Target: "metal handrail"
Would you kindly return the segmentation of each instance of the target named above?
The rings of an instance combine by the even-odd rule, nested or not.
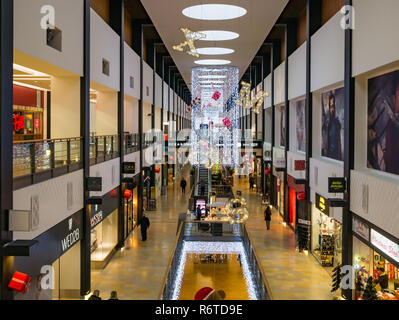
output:
[[[27,140],[17,141],[13,142],[13,145],[21,144],[36,143],[47,142],[52,141],[56,142],[57,141],[77,140],[79,139],[81,140],[84,138],[82,137],[72,137],[70,138],[65,138],[47,139],[31,140]]]
[[[178,234],[175,241],[174,247],[171,254],[165,273],[160,292],[158,296],[158,300],[161,300],[163,296],[167,280],[168,280],[169,275],[173,260],[175,256],[177,248],[178,243],[182,240],[182,235],[183,227],[185,226],[185,222],[182,222],[179,228]]]
[[[264,271],[260,262],[260,260],[256,250],[253,244],[253,240],[247,229],[246,224],[244,224],[243,227],[248,238],[250,244],[257,263],[257,267],[261,274],[262,280],[266,287],[267,292],[268,294],[269,300],[273,300],[273,299],[269,284],[265,275]]]

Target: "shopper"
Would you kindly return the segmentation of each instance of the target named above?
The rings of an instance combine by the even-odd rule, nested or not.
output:
[[[271,217],[272,213],[271,206],[267,206],[264,212],[265,219],[266,223],[267,230],[270,230],[271,221]]]
[[[92,295],[90,296],[88,300],[102,300],[100,296],[100,291],[98,290],[94,290]]]
[[[110,295],[109,301],[110,300],[119,300],[117,296],[117,292],[116,291],[112,291]]]
[[[384,268],[378,268],[378,270],[380,273],[380,275],[377,280],[374,281],[375,284],[379,284],[381,288],[381,291],[388,290],[388,276]]]
[[[142,217],[138,223],[141,227],[141,229],[142,241],[146,241],[147,237],[147,230],[150,226],[150,222],[147,216],[143,213]]]
[[[187,183],[185,179],[184,178],[184,177],[181,179],[180,186],[182,190],[182,194],[185,194],[185,191]]]
[[[196,220],[199,221],[201,220],[202,211],[200,205],[198,205],[196,211]]]

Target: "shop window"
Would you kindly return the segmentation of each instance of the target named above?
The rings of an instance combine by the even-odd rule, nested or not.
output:
[[[59,29],[55,27],[54,29],[47,28],[47,45],[61,52],[62,52],[62,31]]]
[[[361,298],[368,279],[371,275],[375,284],[377,292],[377,296],[379,300],[399,300],[399,269],[382,256],[367,245],[357,238],[353,236],[353,261],[355,272],[355,298],[357,299]]]
[[[102,61],[102,70],[103,74],[107,75],[108,77],[110,74],[110,62],[107,60],[103,58]]]
[[[113,250],[117,243],[117,233],[118,225],[117,221],[118,215],[118,209],[113,212],[94,228],[91,231],[91,260],[94,262],[100,262],[100,266],[102,266],[101,262],[103,262]],[[96,268],[95,263],[92,267]]]

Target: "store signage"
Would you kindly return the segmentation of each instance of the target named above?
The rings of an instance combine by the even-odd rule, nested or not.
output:
[[[328,200],[320,195],[316,193],[316,208],[322,212],[323,213],[327,215],[329,215],[329,209]]]
[[[297,171],[305,171],[306,169],[306,161],[304,160],[295,160],[294,163],[294,170]]]
[[[68,227],[69,231],[70,231],[66,237],[61,240],[62,250],[64,252],[68,250],[71,247],[77,242],[80,240],[80,232],[79,227],[73,230],[73,218],[69,218],[68,221]]]
[[[286,163],[285,162],[285,158],[277,158],[275,161],[275,166],[278,168],[285,168]]]
[[[93,228],[100,223],[103,219],[103,213],[104,212],[100,211],[98,212],[91,217],[90,222],[91,228]]]
[[[333,177],[329,177],[328,180],[328,192],[331,193],[344,193],[346,190],[346,180],[345,178]]]
[[[262,142],[258,141],[248,142],[242,141],[241,144],[241,148],[257,149],[261,149],[262,147]]]
[[[370,237],[370,228],[365,224],[359,220],[354,217],[352,219],[352,228],[353,232],[360,236],[364,239],[368,241],[369,241]]]
[[[384,253],[389,257],[393,259],[397,262],[399,262],[399,245],[390,240],[373,229],[371,229],[371,234],[370,232],[371,240],[371,244],[373,245]]]
[[[87,189],[88,191],[92,191],[97,192],[102,191],[102,177],[88,177],[87,180]]]
[[[134,174],[135,172],[135,162],[123,162],[122,171],[123,169],[123,174]]]
[[[311,225],[311,222],[309,220],[299,219],[298,218],[298,223],[306,225]]]

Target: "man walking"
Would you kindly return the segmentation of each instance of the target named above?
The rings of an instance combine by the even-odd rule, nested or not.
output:
[[[142,217],[138,223],[141,227],[141,229],[142,241],[146,241],[147,237],[147,230],[150,226],[150,222],[147,216],[143,213]]]
[[[185,194],[185,191],[187,183],[185,179],[184,178],[183,176],[180,183],[180,186],[182,190],[182,194]]]

